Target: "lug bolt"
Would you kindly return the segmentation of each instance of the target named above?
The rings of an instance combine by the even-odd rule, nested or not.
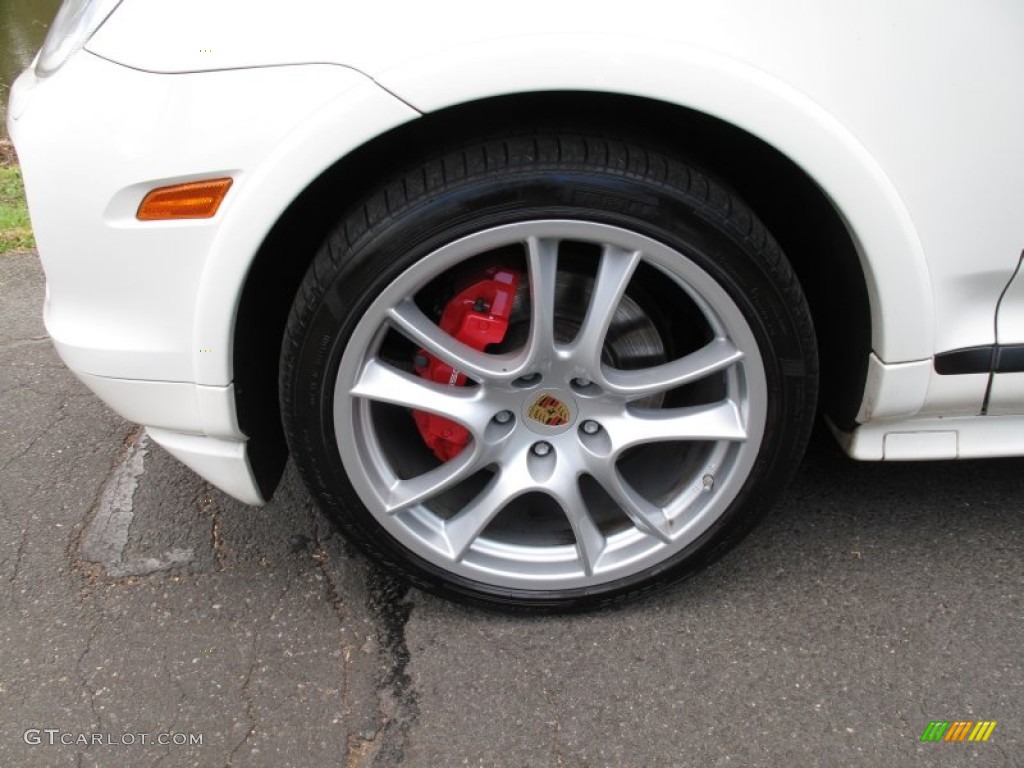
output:
[[[582,423],[582,429],[585,433],[589,435],[593,435],[597,433],[600,429],[600,425],[596,421],[592,420],[587,420]]]
[[[574,384],[578,387],[582,388],[590,386],[591,382],[590,380],[585,378],[579,377],[574,380]]]
[[[494,417],[495,421],[500,424],[505,424],[512,420],[513,416],[512,411],[504,410],[497,413]]]
[[[539,373],[532,373],[518,378],[514,383],[514,385],[522,387],[531,387],[540,381],[542,377]]]
[[[534,454],[541,457],[548,455],[551,452],[552,448],[550,444],[543,441],[539,441],[533,445],[532,449]]]

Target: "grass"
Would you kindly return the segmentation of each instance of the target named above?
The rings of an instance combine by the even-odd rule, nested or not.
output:
[[[21,251],[34,248],[35,244],[28,213],[20,168],[16,165],[0,165],[0,255],[15,251]]]

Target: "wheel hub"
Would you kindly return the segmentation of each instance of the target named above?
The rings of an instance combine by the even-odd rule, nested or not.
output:
[[[575,399],[563,391],[555,389],[545,389],[537,393],[530,394],[524,399],[521,411],[523,422],[527,428],[538,435],[545,436],[560,434],[569,430],[575,422],[579,411]]]

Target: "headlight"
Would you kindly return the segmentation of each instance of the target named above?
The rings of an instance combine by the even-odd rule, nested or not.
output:
[[[119,4],[122,0],[65,0],[51,25],[36,62],[35,70],[38,77],[46,77],[57,71],[71,55],[84,46],[89,39]]]

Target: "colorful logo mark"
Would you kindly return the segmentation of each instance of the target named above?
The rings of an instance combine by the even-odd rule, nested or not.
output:
[[[541,394],[530,407],[528,413],[530,418],[546,426],[561,426],[568,423],[571,417],[571,413],[567,405],[550,394]]]
[[[987,741],[997,725],[997,721],[930,721],[919,740],[923,742],[952,741]]]

